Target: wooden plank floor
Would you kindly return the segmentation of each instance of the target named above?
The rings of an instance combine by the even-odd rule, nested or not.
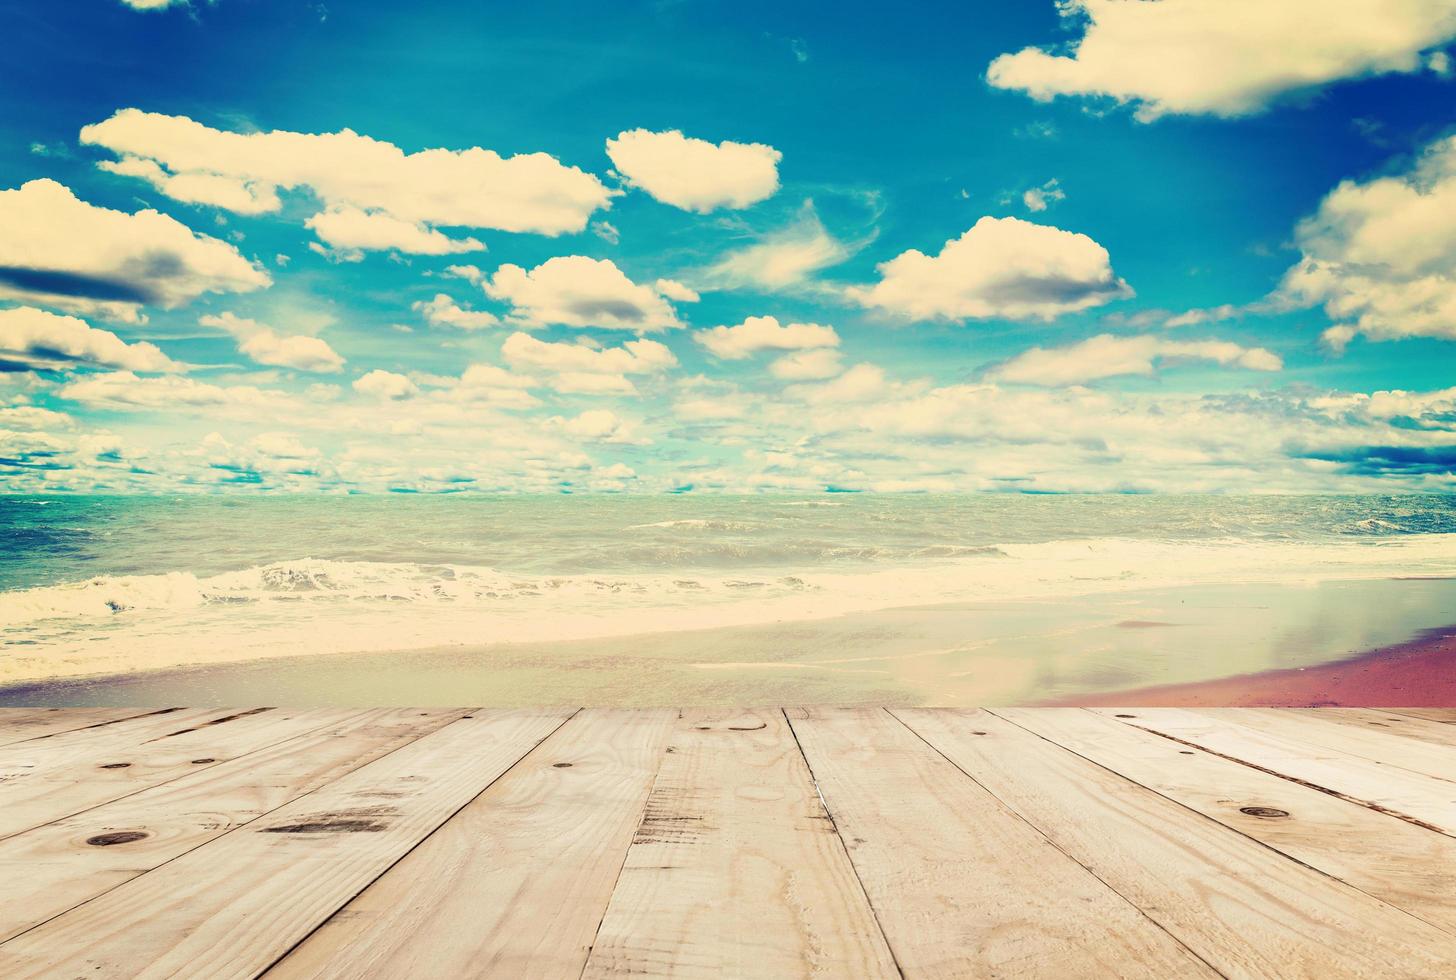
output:
[[[1456,709],[846,709],[798,708],[730,710],[522,709],[0,709],[0,978],[369,978],[543,977],[1449,977],[1456,976]]]

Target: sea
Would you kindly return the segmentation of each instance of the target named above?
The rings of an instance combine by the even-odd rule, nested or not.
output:
[[[974,604],[1064,604],[1099,597],[1254,584],[1291,588],[1350,581],[1441,581],[1456,577],[1456,499],[1448,496],[1144,496],[918,495],[688,496],[0,496],[0,682],[38,679],[50,671],[71,675],[270,657],[535,644],[827,620],[868,611]],[[1425,605],[1410,629],[1456,622],[1442,591]]]

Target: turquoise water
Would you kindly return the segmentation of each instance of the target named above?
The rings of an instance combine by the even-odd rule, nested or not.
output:
[[[441,645],[564,640],[815,619],[874,609],[942,603],[1026,600],[1171,587],[1456,575],[1456,499],[1439,496],[1340,497],[1104,496],[687,496],[557,497],[0,497],[0,639],[13,657],[142,666],[278,653],[416,649]]]

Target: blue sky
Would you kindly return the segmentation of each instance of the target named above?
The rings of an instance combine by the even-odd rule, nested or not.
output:
[[[1456,142],[1451,141],[1456,4],[1431,0],[1353,1],[1338,25],[1311,3],[1228,2],[957,4],[541,4],[80,0],[65,4],[7,2],[6,113],[0,129],[0,487],[13,491],[974,490],[1450,490],[1456,458],[1452,345],[1456,332]]]

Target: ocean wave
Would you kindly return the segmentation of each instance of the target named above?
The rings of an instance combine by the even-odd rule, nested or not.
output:
[[[445,565],[300,559],[199,578],[190,572],[129,576],[103,576],[84,581],[0,593],[0,628],[11,628],[49,620],[93,620],[154,611],[181,612],[212,606],[253,606],[272,603],[413,603],[486,606],[554,596],[571,603],[630,596],[661,601],[710,593],[736,594],[751,589],[792,593],[809,588],[802,579],[790,575],[719,578],[590,575],[538,577],[508,574],[489,568]]]
[[[667,529],[706,530],[711,531],[757,531],[763,526],[757,522],[737,521],[718,519],[678,519],[631,525],[624,530]]]

